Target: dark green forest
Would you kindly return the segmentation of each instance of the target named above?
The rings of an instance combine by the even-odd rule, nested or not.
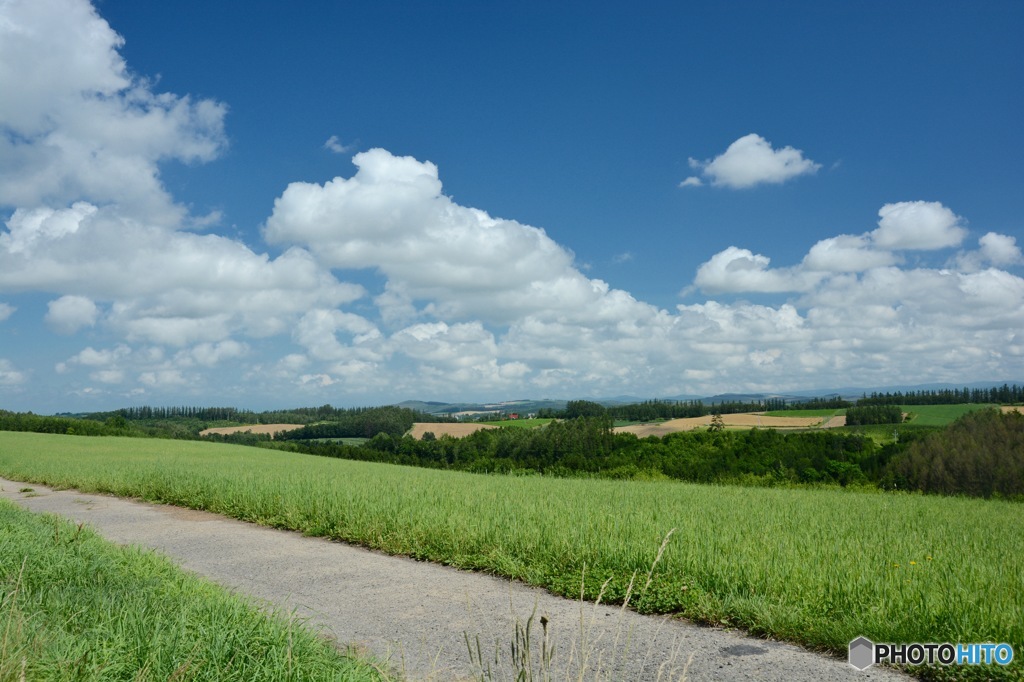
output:
[[[1002,414],[996,409],[986,409],[966,414],[947,428],[929,434],[911,444],[892,467],[894,480],[903,484],[905,488],[940,494],[960,494],[987,498],[992,497],[1017,498],[1024,496],[1024,414],[1013,412]]]

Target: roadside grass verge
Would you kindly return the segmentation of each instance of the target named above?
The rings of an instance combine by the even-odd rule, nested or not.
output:
[[[676,528],[643,598],[632,603],[641,612],[680,613],[697,621],[723,624],[845,656],[848,641],[862,635],[876,642],[1008,642],[1024,653],[1024,528],[1021,505],[1002,501],[826,490],[748,488],[677,483],[489,476],[322,458],[236,446],[193,442],[74,437],[27,433],[0,433],[0,474],[13,479],[135,497],[209,510],[250,521],[356,543],[386,551],[516,578],[570,597],[596,598],[603,588],[605,602],[622,602],[632,574],[644,575],[668,530]],[[1017,662],[1009,671],[986,668],[985,674],[1021,674]]]
[[[0,644],[0,680],[66,679],[101,680],[380,680],[385,678],[371,665],[340,654],[331,644],[284,614],[268,613],[206,581],[183,572],[153,552],[117,546],[102,539],[90,529],[53,516],[32,514],[0,499]]]

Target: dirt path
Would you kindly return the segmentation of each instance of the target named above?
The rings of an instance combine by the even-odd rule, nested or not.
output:
[[[413,679],[458,680],[475,679],[463,636],[479,637],[485,660],[494,660],[496,642],[505,662],[515,630],[513,612],[524,622],[533,610],[547,618],[556,648],[554,679],[575,679],[582,651],[587,653],[587,671],[602,670],[621,680],[679,679],[684,670],[689,681],[735,679],[808,681],[904,679],[889,670],[856,671],[843,660],[815,654],[787,644],[750,638],[732,631],[696,626],[679,620],[642,616],[613,607],[585,605],[502,579],[369,551],[361,548],[244,523],[208,513],[72,491],[54,491],[42,486],[0,479],[0,495],[34,511],[55,513],[92,526],[111,541],[154,548],[185,568],[239,592],[297,612],[338,641],[364,647]],[[510,667],[494,679],[513,679]],[[581,612],[587,638],[581,638]]]

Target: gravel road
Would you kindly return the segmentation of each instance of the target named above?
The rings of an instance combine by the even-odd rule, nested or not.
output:
[[[752,638],[735,631],[699,626],[677,619],[643,616],[615,607],[585,605],[507,580],[383,554],[335,542],[253,525],[203,512],[11,481],[0,478],[0,495],[32,511],[55,513],[90,525],[111,541],[153,548],[187,569],[240,593],[297,613],[340,643],[357,645],[385,660],[408,679],[463,680],[480,679],[467,651],[465,635],[480,642],[484,660],[493,663],[497,646],[503,664],[494,669],[494,679],[514,679],[508,660],[517,618],[523,624],[536,608],[534,650],[539,648],[540,617],[545,616],[555,650],[553,679],[578,679],[580,664],[585,662],[586,679],[649,680],[780,680],[792,681],[908,679],[890,670],[872,668],[860,673],[842,659],[816,654],[789,644]]]

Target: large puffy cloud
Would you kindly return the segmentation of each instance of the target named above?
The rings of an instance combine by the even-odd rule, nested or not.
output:
[[[227,108],[216,102],[153,92],[149,83],[133,78],[118,51],[123,41],[86,1],[76,0],[9,0],[0,5],[0,117],[0,203],[17,206],[60,205],[82,199],[95,203],[115,202],[150,221],[173,222],[183,217],[183,209],[176,207],[160,183],[157,163],[162,160],[207,161],[215,157],[226,143],[222,122]]]
[[[892,252],[873,248],[870,238],[866,236],[840,235],[819,241],[810,249],[803,261],[804,268],[811,271],[844,272],[858,272],[877,267],[882,267],[895,264],[898,258]]]
[[[989,232],[984,235],[978,240],[979,248],[975,250],[961,253],[954,259],[954,267],[966,272],[975,272],[988,266],[1005,267],[1017,265],[1024,263],[1024,257],[1017,245],[1015,237]]]
[[[573,255],[548,237],[542,229],[494,217],[481,210],[462,206],[443,195],[436,165],[409,157],[398,157],[382,149],[373,149],[352,158],[359,171],[349,179],[338,177],[323,185],[293,182],[276,202],[264,232],[269,243],[298,244],[309,249],[324,265],[334,268],[376,268],[388,278],[388,289],[381,303],[408,316],[414,301],[428,301],[428,313],[441,317],[476,317],[505,324],[532,310],[567,311],[588,305],[607,288],[604,283],[586,278],[573,265]]]
[[[879,211],[879,227],[871,233],[872,240],[880,248],[893,250],[900,249],[929,250],[946,248],[959,245],[968,232],[962,225],[962,220],[939,202],[914,201],[884,205]]]
[[[734,141],[725,152],[711,160],[703,161],[689,158],[690,167],[699,171],[712,185],[738,189],[743,189],[762,184],[780,184],[797,176],[817,173],[821,165],[803,156],[803,152],[790,146],[775,150],[766,139],[756,134],[749,134]],[[691,176],[682,182],[680,186],[699,186],[704,183],[699,176]]]
[[[706,293],[752,293],[809,292],[828,276],[840,273],[855,273],[900,265],[904,260],[901,251],[908,250],[934,251],[959,245],[967,234],[963,220],[939,202],[910,201],[883,205],[879,212],[880,219],[875,230],[858,235],[840,235],[820,240],[810,248],[800,264],[786,268],[769,268],[770,258],[733,245],[713,256],[698,268],[694,285]],[[980,250],[960,255],[956,262],[962,271],[975,271],[984,264],[1009,265],[1020,262],[1020,252],[1013,237],[989,232],[979,240]]]
[[[347,359],[372,360],[380,359],[379,344],[382,334],[372,322],[358,315],[335,309],[313,309],[304,314],[295,327],[292,334],[294,341],[306,349],[310,356],[320,361],[335,361]]]
[[[729,247],[714,256],[699,267],[694,281],[695,285],[705,292],[712,293],[755,291],[765,293],[773,293],[809,290],[816,282],[817,278],[813,272],[803,272],[797,269],[771,269],[769,265],[770,261],[768,257],[735,247]]]
[[[72,334],[84,327],[94,326],[99,315],[99,309],[92,300],[82,296],[67,295],[48,303],[47,321],[53,329],[59,333]]]
[[[99,209],[82,201],[67,209],[17,210],[7,224],[9,230],[0,233],[0,290],[43,290],[65,295],[51,305],[48,319],[59,331],[72,332],[97,320],[95,301],[112,301],[106,321],[136,340],[182,345],[195,341],[218,341],[237,331],[258,336],[284,332],[294,318],[313,305],[342,305],[365,295],[361,286],[342,283],[318,266],[306,250],[291,249],[275,259],[255,253],[239,242],[216,235],[199,235],[140,223],[120,215],[116,208]]]
[[[700,333],[687,335],[691,348],[715,369],[688,370],[691,384],[747,385],[773,377],[804,386],[809,379],[822,386],[889,384],[899,381],[963,381],[967,377],[1011,377],[1024,370],[1024,279],[1008,269],[1022,262],[1014,237],[988,232],[978,240],[979,249],[948,258],[941,253],[960,244],[968,234],[962,219],[940,203],[916,201],[887,204],[880,210],[878,228],[862,234],[830,237],[813,244],[800,264],[772,269],[768,257],[733,246],[712,257],[699,268],[693,284],[707,293],[791,293],[797,296],[779,308],[758,308],[747,303],[710,302],[679,308],[686,327]],[[763,323],[780,315],[789,306],[789,320],[800,320],[778,335]],[[905,268],[902,251],[923,251],[915,267]],[[932,267],[923,258],[936,251]],[[743,372],[749,372],[749,384],[738,380]]]
[[[16,207],[0,231],[0,291],[47,291],[60,296],[50,304],[47,320],[55,330],[70,334],[99,321],[99,304],[110,308],[102,320],[130,340],[183,346],[195,342],[219,343],[235,332],[258,336],[282,333],[308,307],[345,304],[363,295],[362,287],[340,283],[302,250],[291,250],[272,260],[229,238],[180,231],[191,219],[169,198],[158,177],[161,160],[209,161],[224,147],[224,106],[208,100],[193,102],[189,97],[151,91],[150,84],[131,75],[118,50],[124,42],[84,0],[10,0],[0,5],[0,148],[0,203]]]
[[[213,234],[197,234],[186,229],[202,223],[171,198],[160,180],[159,165],[162,161],[206,162],[216,158],[226,143],[223,126],[226,107],[217,102],[155,91],[151,83],[131,73],[118,51],[124,42],[85,0],[7,0],[0,3],[0,208],[10,207],[0,227],[0,294],[45,292],[51,296],[43,318],[54,332],[73,335],[84,331],[120,350],[115,356],[89,348],[55,366],[58,372],[71,378],[85,371],[91,380],[108,385],[132,381],[148,388],[201,384],[202,374],[181,368],[211,369],[236,363],[251,352],[249,344],[237,337],[260,338],[285,335],[309,309],[342,306],[365,295],[362,286],[340,282],[302,249],[291,249],[274,258],[256,252],[240,241]],[[8,369],[8,383],[26,374]],[[172,359],[162,350],[166,345],[179,349]],[[97,395],[88,386],[72,393]],[[4,304],[1,318],[15,310]]]
[[[1019,264],[1024,262],[1020,248],[1016,245],[1016,237],[990,232],[979,238],[980,251],[984,259],[996,266],[1006,266]]]

